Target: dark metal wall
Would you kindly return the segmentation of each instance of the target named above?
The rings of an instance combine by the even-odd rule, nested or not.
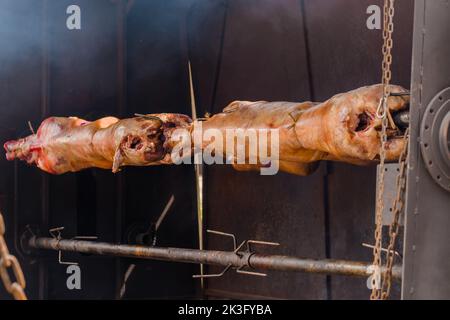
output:
[[[0,23],[0,137],[2,141],[28,133],[26,121],[30,120],[37,125],[46,115],[75,115],[91,119],[107,114],[125,116],[140,113],[160,111],[190,113],[186,60],[191,59],[199,113],[219,111],[232,100],[256,100],[321,101],[336,93],[380,81],[381,49],[381,31],[366,29],[367,7],[372,4],[382,5],[380,0],[268,0],[116,1],[102,0],[50,1],[23,1],[1,0]],[[280,248],[255,248],[261,252],[294,255],[312,258],[336,258],[371,261],[371,251],[360,246],[362,242],[372,242],[375,187],[375,169],[332,163],[323,165],[310,177],[296,177],[281,173],[276,176],[260,176],[256,173],[238,173],[225,166],[208,166],[206,174],[206,224],[208,228],[235,233],[239,240],[254,239],[281,242]],[[177,201],[161,229],[159,246],[197,247],[194,176],[192,167],[127,168],[117,175],[101,170],[88,170],[80,173],[51,177],[23,164],[8,163],[0,159],[0,205],[5,214],[10,234],[16,218],[18,229],[30,222],[45,227],[65,225],[65,235],[97,235],[104,241],[122,241],[128,229],[135,223],[146,224],[156,217],[173,193]],[[58,265],[54,254],[25,269],[31,298],[115,298],[123,275],[131,261],[139,264],[128,284],[127,298],[178,297],[193,296],[199,285],[190,278],[199,268],[192,265],[67,255],[67,259],[79,261],[83,271],[83,290],[70,292],[65,286],[65,267]],[[316,299],[367,298],[369,293],[364,279],[272,272],[264,279],[230,273],[219,279],[208,281],[206,295],[212,297],[259,297]],[[411,0],[397,1],[393,75],[393,82],[409,87],[413,7]],[[79,4],[82,9],[82,30],[67,30],[65,10],[69,4]],[[207,236],[207,247],[211,249],[230,249],[230,243],[216,236]]]
[[[179,0],[170,5],[163,2],[136,1],[132,7],[127,7],[127,1],[96,0],[62,1],[18,1],[1,0],[0,5],[1,42],[0,57],[0,141],[4,141],[29,134],[28,119],[36,126],[48,115],[81,117],[91,120],[105,115],[130,116],[135,112],[148,113],[166,111],[185,113],[190,109],[188,105],[187,68],[183,45],[179,39],[184,7]],[[95,235],[104,241],[124,242],[129,228],[136,223],[149,226],[157,218],[172,194],[176,197],[174,204],[160,231],[158,239],[160,245],[194,247],[196,237],[193,189],[193,169],[189,167],[156,168],[129,168],[116,175],[104,170],[86,170],[80,173],[51,176],[20,163],[8,162],[1,156],[0,191],[0,205],[6,219],[9,244],[12,248],[14,231],[19,234],[27,223],[37,225],[45,235],[49,227],[65,226],[64,236]],[[66,266],[57,264],[57,254],[50,254],[32,265],[28,264],[29,259],[21,259],[28,282],[27,293],[31,298],[68,299],[110,299],[116,297],[125,272],[132,260],[65,254],[62,259],[79,262],[82,273],[82,289],[70,291],[66,286]],[[195,295],[195,282],[190,278],[196,269],[191,265],[148,262],[139,262],[129,281],[125,298],[187,297]],[[66,9],[71,3],[81,7],[81,30],[67,30],[66,25]]]
[[[448,280],[450,269],[449,257],[450,251],[449,241],[450,211],[450,194],[435,182],[428,171],[420,150],[420,145],[425,142],[420,138],[420,130],[428,105],[433,98],[444,89],[450,87],[450,62],[448,58],[450,54],[449,38],[450,26],[450,5],[448,1],[439,0],[435,1],[418,0],[416,3],[414,33],[414,43],[411,93],[412,91],[411,110],[411,136],[409,154],[409,165],[408,176],[406,230],[404,252],[404,279],[402,289],[402,297],[406,299],[450,299],[450,284]]]
[[[41,86],[42,68],[41,53],[42,49],[41,32],[43,17],[41,4],[31,2],[18,4],[14,1],[3,1],[0,12],[1,34],[0,66],[1,70],[0,111],[0,132],[2,141],[13,138],[19,134],[28,134],[26,123],[27,119],[34,122],[41,118]],[[16,166],[1,157],[0,164],[0,208],[3,212],[7,230],[7,239],[9,246],[13,246],[17,231],[16,227],[20,211],[23,218],[33,223],[39,223],[41,218],[41,174],[35,170],[22,166]],[[36,265],[35,271],[28,281],[28,288],[37,296],[39,284]],[[19,208],[18,190],[27,195],[27,201],[20,202]],[[0,292],[1,298],[9,298],[2,288]],[[28,273],[31,268],[24,267],[24,271]],[[8,28],[15,26],[14,31]]]

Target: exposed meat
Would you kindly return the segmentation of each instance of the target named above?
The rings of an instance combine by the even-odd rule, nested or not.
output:
[[[7,159],[12,160],[16,158],[26,161],[30,164],[36,164],[40,169],[53,174],[61,174],[70,171],[74,172],[91,167],[110,169],[114,172],[118,171],[121,166],[130,165],[141,166],[171,163],[170,158],[171,143],[170,138],[172,132],[175,128],[188,127],[192,121],[187,116],[175,114],[156,114],[146,116],[120,120],[113,117],[106,117],[93,122],[86,121],[75,117],[51,117],[42,122],[36,134],[14,141],[9,141],[4,144]]]
[[[216,147],[214,153],[230,158],[226,150],[226,133],[227,129],[278,129],[279,137],[279,158],[278,162],[280,170],[299,175],[306,175],[315,169],[319,160],[330,160],[361,164],[376,162],[380,151],[379,133],[382,122],[374,116],[382,93],[381,84],[357,89],[346,93],[337,95],[322,103],[262,102],[234,101],[221,112],[201,122],[192,122],[188,116],[177,114],[157,114],[121,120],[113,117],[108,117],[92,122],[72,117],[67,118],[53,117],[43,121],[37,133],[22,139],[6,142],[5,146],[7,160],[20,159],[36,165],[41,169],[53,174],[59,174],[91,167],[110,169],[114,172],[127,165],[142,166],[172,163],[171,150],[178,142],[171,138],[175,129],[185,128],[192,134],[201,125],[204,129],[215,129],[223,134],[222,147]],[[267,165],[260,159],[257,149],[251,148],[245,139],[240,146],[245,148],[245,163],[232,165],[238,170],[254,170]],[[400,131],[393,129],[388,131],[389,137],[386,147],[387,160],[397,160],[404,143],[399,138]],[[388,109],[392,112],[407,108],[408,96],[393,96],[388,99]],[[211,140],[202,137],[201,146],[204,150],[210,147]],[[403,88],[392,85],[390,89],[392,93],[407,92]],[[254,164],[248,161],[253,155],[258,161]],[[262,138],[256,130],[258,142]],[[275,150],[268,150],[269,155]]]

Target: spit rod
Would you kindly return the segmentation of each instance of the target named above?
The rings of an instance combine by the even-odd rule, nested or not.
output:
[[[203,250],[182,248],[160,247],[149,247],[133,245],[115,244],[100,242],[81,240],[68,240],[45,237],[37,237],[33,236],[29,239],[28,243],[31,248],[84,253],[100,255],[168,261],[204,264],[222,266],[226,266],[230,265],[234,268],[247,268],[267,270],[290,271],[336,275],[340,275],[368,277],[372,274],[370,267],[371,263],[352,261],[325,259],[321,260],[298,258],[299,257],[276,255],[266,255],[244,251],[236,253],[229,251]],[[392,272],[393,279],[401,280],[401,266],[395,265]]]

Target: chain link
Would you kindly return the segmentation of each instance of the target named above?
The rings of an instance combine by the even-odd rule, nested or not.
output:
[[[388,124],[388,119],[392,123],[392,119],[387,104],[387,100],[390,94],[389,90],[389,86],[391,78],[391,69],[392,57],[391,52],[393,44],[392,35],[394,28],[393,22],[394,12],[394,4],[395,0],[384,0],[383,46],[382,51],[383,55],[382,72],[382,76],[383,94],[377,110],[377,117],[381,119],[382,127],[380,138],[381,145],[380,156],[380,165],[378,173],[378,189],[376,211],[375,242],[374,251],[374,273],[382,276],[381,286],[379,279],[372,278],[372,288],[371,299],[375,300],[382,299],[388,299],[390,294],[392,278],[392,270],[395,254],[395,245],[399,230],[399,221],[404,205],[404,197],[406,186],[406,177],[407,155],[409,136],[409,129],[405,130],[403,148],[399,157],[399,172],[396,179],[396,195],[392,205],[393,211],[393,220],[389,228],[389,241],[384,274],[380,272],[382,263],[381,259],[382,237],[382,214],[384,206],[383,199],[384,188],[385,158],[385,148],[387,140],[387,136],[386,132]]]
[[[0,212],[0,277],[8,293],[12,295],[14,299],[19,300],[27,300],[24,290],[26,285],[24,275],[20,266],[19,262],[16,257],[10,254],[4,237],[5,231],[5,225],[3,216]],[[15,281],[12,281],[9,274],[9,269],[11,269],[15,279]]]
[[[391,52],[393,44],[392,35],[394,28],[393,22],[394,12],[394,4],[395,0],[384,0],[383,13],[383,43],[382,52],[383,56],[382,69],[382,82],[383,90],[381,99],[376,112],[377,117],[381,119],[382,127],[380,138],[380,161],[378,173],[378,185],[375,215],[375,244],[373,250],[373,255],[374,275],[372,278],[372,290],[370,300],[377,300],[387,298],[387,295],[382,293],[384,284],[390,288],[390,283],[391,277],[387,278],[384,277],[380,287],[380,282],[375,275],[381,275],[380,271],[382,263],[381,259],[382,239],[382,218],[384,206],[383,198],[384,192],[384,182],[386,149],[387,137],[388,115],[389,111],[388,109],[387,100],[390,94],[389,87],[391,76],[391,69],[392,57]],[[393,251],[388,251],[388,254],[392,254],[393,259]],[[385,280],[389,280],[388,284]],[[395,237],[393,244],[395,244]]]
[[[385,148],[387,140],[386,127],[387,129],[387,118],[385,115],[382,121],[381,141],[380,152],[380,161],[378,173],[378,181],[377,200],[375,218],[375,244],[373,250],[373,254],[374,258],[373,262],[375,275],[379,275],[382,262],[381,261],[382,237],[382,217],[384,206],[383,200],[384,188],[385,159]],[[381,295],[381,289],[379,285],[380,281],[377,277],[373,276],[372,279],[372,288],[371,299],[376,300],[380,299]],[[386,99],[383,98],[383,104],[386,104]]]
[[[387,250],[387,254],[384,277],[381,288],[381,299],[386,300],[389,296],[391,287],[393,262],[395,255],[395,244],[399,229],[399,224],[400,216],[403,210],[404,204],[404,198],[406,186],[406,171],[407,163],[406,159],[407,155],[409,136],[409,128],[405,131],[403,148],[399,160],[399,172],[396,178],[396,196],[393,202],[392,209],[393,207],[393,220],[389,228],[389,242]]]

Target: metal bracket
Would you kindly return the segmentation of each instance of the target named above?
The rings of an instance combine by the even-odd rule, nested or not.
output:
[[[49,232],[51,236],[55,239],[59,241],[62,240],[62,232],[64,229],[64,227],[58,227],[50,229],[49,228]],[[62,259],[62,251],[58,249],[58,263],[64,265],[78,265],[78,262],[74,262],[64,261]],[[70,239],[71,240],[95,240],[99,238],[96,236],[76,236]]]
[[[382,225],[387,226],[391,225],[393,218],[393,208],[391,207],[396,196],[396,179],[399,173],[399,163],[386,163],[384,166],[385,170],[384,179],[384,188],[383,201],[384,205],[382,215]],[[400,214],[399,223],[403,227],[404,217],[404,208]],[[377,169],[377,177],[379,176],[378,171],[380,168],[378,164]],[[376,199],[379,197],[376,195]],[[378,194],[378,187],[377,192]]]
[[[233,242],[233,251],[239,258],[243,258],[245,253],[249,257],[253,252],[251,249],[251,244],[267,245],[272,246],[279,246],[279,243],[263,241],[255,240],[243,240],[238,246],[236,238],[234,234],[222,232],[214,230],[208,229],[207,232],[209,233],[227,237],[231,238]],[[265,277],[268,274],[246,270],[244,268],[252,268],[248,262],[239,267],[235,269],[237,273],[249,275]],[[220,273],[213,274],[193,275],[192,278],[213,278],[222,277],[226,273],[232,268],[232,264],[228,264]],[[240,251],[245,245],[246,247],[246,251]]]

